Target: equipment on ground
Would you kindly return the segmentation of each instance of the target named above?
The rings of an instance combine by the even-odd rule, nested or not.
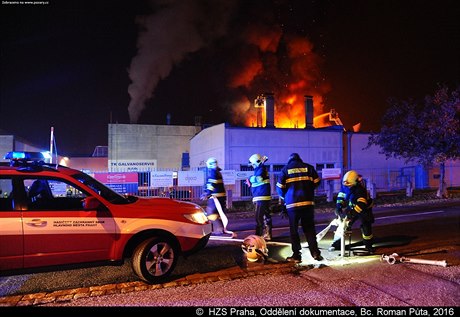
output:
[[[381,257],[381,262],[385,261],[389,264],[393,265],[397,262],[404,263],[413,263],[424,264],[441,266],[446,267],[448,263],[444,260],[440,261],[435,260],[417,259],[413,258],[409,258],[402,256],[400,256],[396,253],[394,253],[390,255],[386,255],[382,254]]]
[[[265,240],[261,237],[257,235],[250,235],[243,240],[243,244],[241,245],[242,249],[245,254],[248,261],[252,262],[256,262],[260,260],[266,260],[268,256],[268,249]]]
[[[222,207],[217,197],[213,196],[210,197],[214,200],[214,201],[216,208],[222,221],[224,233],[231,234],[231,238],[236,238],[236,233],[227,229],[228,221],[228,219],[224,212]]]

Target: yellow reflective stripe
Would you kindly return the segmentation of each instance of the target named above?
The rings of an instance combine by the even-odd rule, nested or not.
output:
[[[302,176],[300,177],[288,178],[286,181],[286,183],[288,183],[300,181],[313,181],[313,178],[308,176]]]
[[[314,178],[314,183],[316,183],[320,182],[320,178],[316,178],[315,180]]]
[[[337,197],[340,198],[345,198],[346,196],[346,194],[342,192],[339,192]]]
[[[361,202],[367,205],[367,200],[363,197],[360,198],[359,197],[357,201],[360,202]]]
[[[208,179],[208,182],[216,184],[221,183],[223,183],[223,180],[221,179],[215,180],[217,179]]]
[[[372,234],[368,236],[367,236],[363,234],[362,233],[362,238],[365,240],[369,240],[373,238],[373,234]]]
[[[280,188],[285,188],[285,185],[281,184],[282,183],[277,183],[276,186]]]
[[[210,184],[208,184],[207,187],[207,189],[213,191],[215,189],[214,186],[213,186]]]
[[[271,200],[271,196],[257,196],[259,197],[254,197],[253,200],[253,202],[260,201],[262,201]]]
[[[359,213],[363,210],[357,205],[354,206],[355,211],[357,211]]]
[[[222,197],[226,195],[225,193],[213,193],[212,196],[217,197]]]
[[[293,169],[288,169],[288,174],[300,173],[304,173],[308,172],[308,168],[291,168]]]
[[[269,184],[270,182],[270,180],[268,179],[261,182],[255,183],[252,184],[253,187],[263,186],[261,185]]]
[[[316,204],[312,201],[304,201],[302,202],[298,202],[286,205],[287,208],[299,207],[306,206],[310,206]]]

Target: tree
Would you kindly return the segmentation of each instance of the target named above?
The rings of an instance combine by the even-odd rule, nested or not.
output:
[[[447,197],[447,190],[445,182],[445,161],[460,159],[460,86],[451,92],[446,86],[439,86],[433,96],[426,96],[422,103],[411,100],[404,100],[398,101],[391,98],[388,102],[390,107],[382,118],[382,128],[380,134],[372,134],[369,138],[367,148],[373,145],[378,145],[381,149],[380,153],[385,154],[387,159],[392,157],[405,159],[406,163],[410,161],[416,161],[426,167],[439,163],[440,169],[440,182],[437,197]]]

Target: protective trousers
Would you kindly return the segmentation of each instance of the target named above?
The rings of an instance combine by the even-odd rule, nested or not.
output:
[[[288,213],[290,229],[291,247],[294,254],[301,254],[301,247],[300,238],[298,230],[299,222],[300,222],[303,232],[308,243],[310,252],[313,257],[320,255],[320,252],[316,238],[316,235],[314,219],[314,206],[307,206],[303,208],[292,209],[288,209]]]
[[[271,239],[272,227],[272,221],[269,208],[270,204],[270,200],[262,200],[255,203],[256,215],[255,214],[256,225],[255,234],[259,236],[263,236],[265,240],[266,238]]]

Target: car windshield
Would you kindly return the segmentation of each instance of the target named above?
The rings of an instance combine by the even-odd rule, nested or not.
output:
[[[133,200],[126,197],[116,192],[87,174],[83,173],[77,173],[72,175],[72,177],[89,187],[97,193],[102,197],[108,201],[114,204],[127,204],[132,202]]]

